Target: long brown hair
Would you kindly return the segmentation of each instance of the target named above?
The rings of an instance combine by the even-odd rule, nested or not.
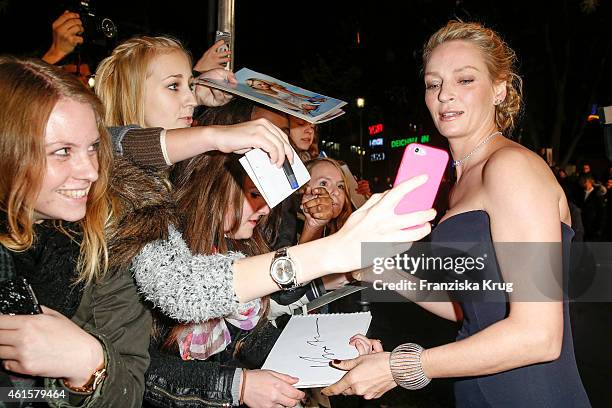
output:
[[[182,235],[193,254],[211,255],[215,250],[220,253],[226,253],[230,250],[239,251],[248,256],[263,254],[269,251],[260,228],[266,221],[264,216],[254,230],[251,239],[237,240],[225,237],[237,232],[240,224],[244,200],[243,186],[247,175],[239,163],[236,155],[217,152],[210,152],[176,164],[171,172],[170,179],[174,187],[173,193],[177,205]],[[198,123],[205,125],[229,125],[250,120],[254,104],[240,98],[236,99],[222,107],[208,109],[198,117]],[[161,347],[170,350],[176,350],[178,334],[187,326],[180,324],[173,326]],[[225,219],[228,212],[233,222],[226,234],[225,230]],[[263,299],[262,317],[267,315],[268,297]],[[254,331],[267,320],[263,317]],[[235,346],[235,353],[239,352],[241,344]]]
[[[249,239],[232,239],[228,236],[238,231],[240,224],[245,194],[243,188],[246,174],[239,163],[236,155],[217,152],[200,155],[176,165],[171,174],[183,238],[193,254],[208,255],[215,253],[226,253],[230,250],[239,251],[248,256],[260,255],[269,251],[259,227],[266,220],[262,218]],[[162,347],[169,350],[176,350],[178,336],[188,324],[176,324],[170,331],[164,342]],[[268,300],[264,298],[259,327],[266,320]],[[228,232],[225,232],[225,219],[228,213],[233,221]],[[235,352],[239,352],[240,344],[236,344]]]
[[[219,253],[226,253],[230,250],[240,251],[249,256],[257,255],[267,252],[267,247],[258,228],[255,228],[252,238],[244,240],[235,240],[225,237],[237,232],[240,225],[244,199],[243,185],[247,175],[239,163],[237,155],[216,152],[200,155],[176,165],[171,174],[171,178],[174,188],[174,193],[181,220],[181,231],[188,246],[193,253],[202,254],[212,254],[215,246]],[[229,212],[233,222],[227,234],[224,227],[226,216]]]
[[[98,179],[92,185],[88,194],[86,215],[80,222],[82,233],[81,249],[78,264],[79,276],[77,281],[89,282],[102,276],[107,266],[108,254],[104,228],[112,212],[107,190],[112,154],[109,136],[103,122],[103,109],[95,95],[73,75],[38,60],[2,56],[0,60],[0,98],[4,106],[0,110],[0,187],[0,209],[8,231],[0,231],[0,243],[12,251],[24,251],[32,246],[34,239],[34,206],[41,187],[46,167],[44,141],[46,126],[52,111],[59,100],[68,99],[87,104],[93,109],[100,138],[98,153]],[[58,221],[60,230],[67,233]]]

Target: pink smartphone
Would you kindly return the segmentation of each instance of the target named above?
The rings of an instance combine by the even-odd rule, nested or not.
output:
[[[420,186],[406,195],[395,208],[395,214],[403,214],[418,211],[426,210],[432,208],[435,198],[449,159],[448,153],[444,150],[415,143],[406,146],[402,159],[394,184],[394,186],[408,179],[424,174],[428,174],[428,179],[426,183]]]

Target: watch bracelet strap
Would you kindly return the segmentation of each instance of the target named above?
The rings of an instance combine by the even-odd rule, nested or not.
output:
[[[293,286],[287,290],[291,290],[296,289],[304,285],[304,283],[300,284],[301,283],[298,283],[297,275],[297,271],[295,271],[294,274],[293,282]]]
[[[78,387],[72,386],[69,382],[64,379],[60,380],[62,385],[73,393],[92,394],[104,380],[106,377],[106,365],[104,361],[101,366],[93,372],[90,378],[86,384],[82,386]]]
[[[301,283],[303,284],[298,283],[297,268],[295,268],[294,272],[293,281],[291,286],[285,287],[277,283],[280,289],[284,291],[290,291],[300,287],[306,284],[307,282]],[[274,260],[280,257],[285,257],[291,259],[291,258],[288,252],[289,246],[285,246],[276,250],[273,260]],[[295,265],[294,261],[291,262]]]

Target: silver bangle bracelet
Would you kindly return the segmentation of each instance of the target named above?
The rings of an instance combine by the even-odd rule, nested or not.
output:
[[[424,348],[417,344],[411,343],[405,343],[395,348],[390,355],[390,363],[391,373],[394,380],[400,386],[409,390],[418,390],[428,385],[431,379],[426,376],[422,368],[421,357]]]

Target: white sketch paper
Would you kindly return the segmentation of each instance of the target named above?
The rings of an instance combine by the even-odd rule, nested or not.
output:
[[[359,356],[356,348],[348,344],[351,337],[356,334],[366,334],[371,321],[371,316],[370,312],[343,314],[317,314],[292,316],[270,353],[262,368],[272,370],[299,378],[299,382],[294,386],[298,388],[323,387],[333,384],[343,376],[345,372],[332,367],[328,364],[335,359],[350,359]]]

